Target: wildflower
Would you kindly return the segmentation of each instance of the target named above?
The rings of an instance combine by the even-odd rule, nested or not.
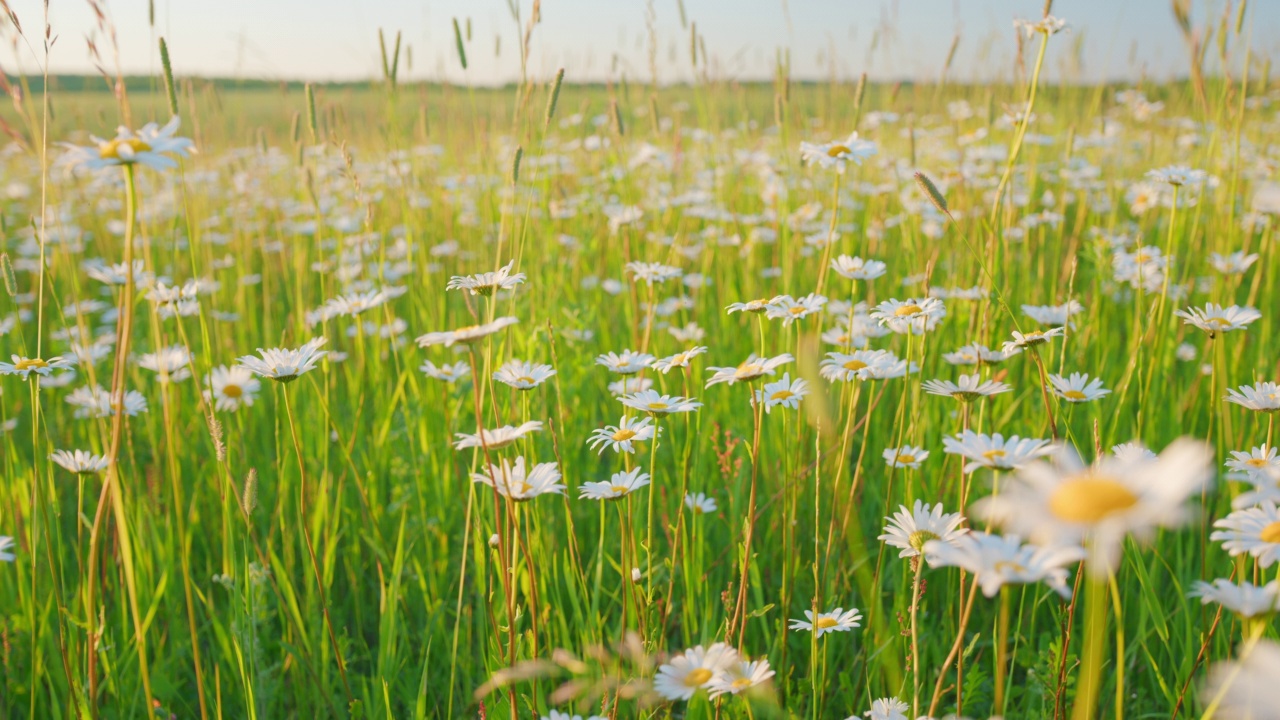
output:
[[[284,383],[288,383],[314,369],[319,360],[328,353],[319,349],[327,340],[322,336],[309,341],[297,350],[275,348],[267,350],[258,349],[261,359],[246,355],[237,359],[241,366],[260,376]]]
[[[1265,501],[1256,507],[1236,511],[1214,523],[1214,527],[1219,529],[1210,535],[1211,540],[1220,542],[1232,557],[1247,554],[1254,558],[1260,568],[1266,568],[1280,560],[1280,513],[1275,502]]]
[[[191,377],[190,366],[192,358],[190,352],[185,346],[179,344],[161,349],[157,352],[144,354],[138,358],[138,365],[143,368],[158,373],[160,383],[179,382]]]
[[[685,351],[663,358],[654,361],[650,367],[661,372],[665,375],[671,370],[677,368],[689,368],[691,359],[695,357],[703,354],[707,351],[707,347],[703,346],[696,346]]]
[[[834,352],[827,353],[825,359],[820,362],[819,374],[828,381],[848,381],[856,379],[865,380],[874,379],[878,370],[892,368],[899,360],[893,353],[883,350],[859,350],[849,354]]]
[[[110,167],[140,164],[158,171],[174,168],[178,165],[172,156],[188,157],[194,149],[191,139],[174,136],[181,122],[175,115],[163,128],[150,122],[136,132],[122,126],[118,128],[116,137],[110,140],[91,136],[95,146],[79,146],[68,143],[61,143],[67,151],[58,163],[72,170],[82,168],[95,171]]]
[[[1007,354],[1048,343],[1053,337],[1061,337],[1065,335],[1065,329],[1061,326],[1044,331],[1032,331],[1025,334],[1015,330],[1013,334],[1014,340],[1005,342],[1001,348]]]
[[[713,513],[718,509],[715,499],[703,493],[696,493],[694,494],[686,494],[684,501],[686,506],[692,512],[696,515],[708,514]]]
[[[1116,445],[1111,448],[1111,453],[1119,460],[1123,462],[1152,459],[1157,458],[1156,454],[1141,443],[1136,441],[1129,441],[1131,442],[1121,443]]]
[[[870,317],[879,320],[881,324],[898,334],[920,334],[934,329],[947,313],[943,301],[933,297],[926,297],[901,301],[894,299],[883,301],[870,313]]]
[[[648,378],[634,377],[626,376],[617,381],[608,384],[607,388],[610,393],[616,397],[620,397],[649,390],[653,387],[654,381]]]
[[[514,465],[503,457],[500,466],[490,464],[484,473],[472,473],[472,480],[495,488],[499,494],[508,499],[519,502],[527,501],[543,494],[562,494],[565,486],[560,484],[561,474],[556,463],[540,463],[527,470],[525,460],[523,456],[516,458]]]
[[[732,314],[736,312],[761,313],[766,311],[770,302],[769,300],[759,299],[744,302],[735,302],[726,307],[727,314]]]
[[[896,698],[881,698],[872,702],[871,709],[863,713],[863,716],[873,720],[909,720],[906,714],[910,708],[908,704]]]
[[[887,522],[882,535],[877,538],[892,547],[900,548],[899,558],[913,558],[921,556],[925,545],[931,541],[938,541],[949,544],[968,531],[959,527],[965,518],[959,513],[944,513],[942,503],[931,505],[917,499],[911,509],[901,505],[898,512],[885,518]],[[925,557],[931,564],[933,558]]]
[[[1153,181],[1165,183],[1178,187],[1185,185],[1200,184],[1204,182],[1207,177],[1204,171],[1190,168],[1185,166],[1173,165],[1148,171],[1145,176]]]
[[[1201,581],[1195,582],[1187,597],[1200,598],[1203,604],[1216,603],[1245,619],[1270,616],[1280,610],[1280,583],[1274,580],[1260,587],[1246,581],[1236,585],[1226,578],[1215,579],[1212,584]]]
[[[964,468],[964,472],[972,472],[981,466],[1002,470],[1017,468],[1034,459],[1052,452],[1049,440],[1024,438],[1014,435],[1006,440],[1000,432],[988,435],[967,430],[956,436],[944,438],[944,453],[960,455],[971,460]]]
[[[748,382],[767,375],[773,375],[776,368],[794,360],[793,356],[787,353],[771,358],[762,358],[752,353],[746,360],[736,367],[710,367],[706,369],[714,374],[706,383],[706,387],[721,383],[734,384],[738,382]]]
[[[654,424],[653,418],[649,417],[634,419],[623,416],[617,426],[608,426],[594,431],[588,441],[588,445],[602,453],[607,446],[616,452],[635,453],[633,443],[646,441],[651,439],[662,430]]]
[[[490,430],[482,428],[477,434],[456,433],[454,447],[458,450],[473,448],[485,448],[489,450],[501,449],[510,445],[532,432],[540,431],[544,424],[539,421],[529,421],[517,426],[505,426]]]
[[[922,551],[933,567],[956,566],[973,573],[985,596],[992,597],[1006,584],[1028,584],[1042,581],[1066,600],[1073,593],[1066,581],[1070,574],[1063,566],[1083,560],[1087,553],[1083,548],[1072,545],[1041,547],[1023,543],[1017,535],[1001,536],[975,530],[955,538],[949,543],[936,540],[926,542]]]
[[[657,263],[650,263],[633,261],[626,265],[625,269],[632,274],[634,279],[638,281],[644,281],[650,285],[665,282],[666,280],[678,278],[682,275],[682,271],[678,268]]]
[[[805,610],[804,614],[807,620],[791,619],[789,628],[795,630],[815,631],[817,637],[832,632],[847,632],[859,627],[862,616],[859,610],[855,608],[846,611],[839,607],[832,611],[819,613],[816,618],[811,610]]]
[[[628,349],[619,354],[609,352],[596,357],[596,364],[603,366],[620,375],[630,375],[635,374],[651,366],[655,359],[654,355],[633,351]]]
[[[1237,390],[1228,388],[1228,394],[1224,399],[1228,402],[1234,403],[1250,410],[1270,413],[1280,409],[1280,386],[1276,382],[1257,382],[1252,386],[1242,386]],[[0,365],[0,372],[4,367]]]
[[[1242,647],[1238,660],[1216,664],[1211,670],[1202,697],[1222,698],[1214,716],[1229,720],[1276,720],[1280,706],[1280,683],[1275,682],[1280,675],[1280,645],[1274,641],[1264,639],[1254,644]]]
[[[651,390],[644,390],[621,398],[621,402],[628,407],[648,413],[652,416],[658,416],[676,413],[695,411],[703,405],[691,399],[680,396],[673,396],[663,395]]]
[[[760,389],[755,391],[756,403],[763,402],[766,414],[770,412],[773,407],[782,406],[791,409],[797,409],[801,400],[808,394],[808,386],[806,380],[799,378],[792,381],[788,373],[784,373],[783,378],[778,381],[766,384]]]
[[[110,465],[110,458],[96,455],[79,449],[73,451],[61,450],[56,450],[50,455],[50,459],[59,466],[75,474],[82,475],[90,475],[102,472]]]
[[[1175,311],[1174,315],[1184,318],[1184,323],[1194,326],[1206,332],[1212,337],[1219,332],[1226,332],[1245,329],[1250,323],[1261,318],[1262,314],[1256,308],[1233,305],[1224,307],[1209,302],[1203,309],[1197,308],[1191,308]]]
[[[210,388],[204,392],[205,399],[214,403],[217,411],[232,412],[237,410],[242,406],[252,406],[255,400],[255,395],[260,389],[260,382],[249,370],[241,366],[218,366],[204,379]]]
[[[32,373],[45,377],[50,376],[55,369],[71,368],[73,364],[71,359],[58,356],[47,359],[22,357],[17,355],[11,355],[11,363],[0,362],[0,375],[20,375],[25,379],[29,379]]]
[[[79,408],[74,414],[77,418],[99,418],[111,416],[118,410],[129,416],[135,416],[148,410],[146,398],[136,391],[127,391],[122,397],[118,394],[113,397],[100,386],[86,387],[73,390],[66,398],[67,403]]]
[[[1210,264],[1220,273],[1227,275],[1241,275],[1254,263],[1258,260],[1259,255],[1255,253],[1246,254],[1242,251],[1237,251],[1224,256],[1216,252],[1210,254]]]
[[[722,675],[714,678],[708,682],[709,695],[713,698],[726,694],[735,695],[748,691],[763,684],[775,675],[767,659],[752,661],[739,655],[734,663],[730,664]]]
[[[1022,30],[1028,39],[1038,33],[1046,35],[1053,35],[1063,30],[1066,26],[1066,22],[1059,18],[1047,15],[1037,21],[1033,21],[1022,19],[1014,19],[1015,28]]]
[[[788,325],[797,320],[819,312],[827,302],[827,297],[812,293],[799,299],[795,299],[788,295],[779,295],[770,300],[765,309],[766,317],[770,319],[782,319],[784,326]]]
[[[865,260],[860,257],[851,257],[843,254],[831,262],[830,268],[842,277],[851,280],[860,280],[869,281],[884,276],[887,267],[885,263],[877,260]]]
[[[843,173],[847,164],[861,165],[863,159],[876,154],[877,150],[875,143],[860,139],[856,130],[846,140],[819,144],[804,142],[800,144],[801,159],[808,164],[816,164],[824,168],[834,168],[838,173]]]
[[[1049,387],[1055,395],[1070,403],[1081,403],[1091,401],[1110,394],[1110,390],[1104,388],[1101,379],[1095,378],[1091,381],[1088,374],[1072,373],[1068,379],[1055,374],[1048,375]]]
[[[890,467],[900,468],[919,469],[923,462],[931,454],[926,450],[908,445],[904,445],[899,448],[889,448],[883,451],[882,456]]]
[[[434,345],[441,345],[448,347],[458,344],[470,345],[503,329],[519,322],[515,317],[504,316],[496,318],[493,322],[459,328],[451,331],[431,332],[418,337],[416,341],[420,347],[426,347]]]
[[[504,266],[495,271],[466,276],[452,276],[446,285],[446,290],[466,290],[473,296],[477,295],[492,296],[496,290],[510,290],[525,282],[527,276],[523,273],[510,273],[515,261],[511,260]]]
[[[978,372],[970,375],[960,375],[958,383],[940,380],[925,381],[922,386],[930,394],[953,397],[963,403],[967,403],[980,397],[987,397],[1011,391],[1011,387],[1002,382],[992,380],[982,381]]]
[[[538,386],[557,373],[550,365],[536,364],[518,360],[510,360],[493,373],[493,379],[519,390],[528,390]]]
[[[579,489],[581,499],[610,500],[621,498],[651,483],[649,474],[641,472],[639,467],[628,471],[614,473],[608,482],[585,482]]]
[[[459,362],[452,364],[444,364],[437,366],[429,360],[425,360],[419,368],[419,370],[431,378],[448,383],[453,383],[466,377],[470,371],[469,366],[464,362]]]
[[[10,551],[14,546],[14,538],[7,536],[0,536],[0,562],[13,562],[17,557]]]
[[[1025,304],[1021,306],[1022,312],[1038,323],[1045,325],[1065,326],[1070,324],[1073,328],[1075,324],[1071,322],[1070,317],[1083,311],[1083,307],[1077,300],[1071,300],[1060,305],[1048,306],[1034,306]]]

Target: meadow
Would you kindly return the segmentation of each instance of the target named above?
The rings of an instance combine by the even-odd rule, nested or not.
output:
[[[1258,62],[1185,82],[1096,85],[1044,83],[1036,52],[1062,39],[1048,18],[1027,31],[1024,62],[1005,84],[792,82],[782,59],[774,83],[733,83],[700,64],[701,82],[665,87],[635,79],[592,85],[545,77],[500,89],[397,82],[393,59],[383,81],[349,85],[247,84],[165,76],[76,83],[10,77],[0,202],[0,356],[0,513],[0,718],[564,718],[1279,717],[1280,461],[1272,444],[1280,394],[1276,328],[1277,91]]]

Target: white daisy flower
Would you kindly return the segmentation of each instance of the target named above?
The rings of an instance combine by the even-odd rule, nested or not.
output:
[[[993,380],[983,381],[978,373],[967,375],[960,375],[957,383],[941,380],[932,380],[926,381],[921,385],[927,393],[936,395],[953,397],[963,403],[968,403],[980,397],[987,397],[1011,391],[1011,387],[1005,383]]]
[[[1208,698],[1221,698],[1214,717],[1223,720],[1280,720],[1280,683],[1276,682],[1280,675],[1280,643],[1264,639],[1255,644],[1242,646],[1237,660],[1219,663],[1211,669],[1201,697]]]
[[[697,691],[703,689],[710,690],[710,682],[726,678],[730,669],[738,660],[738,652],[724,643],[716,643],[705,649],[699,645],[673,657],[659,667],[653,686],[655,691],[667,700],[690,700]]]
[[[579,488],[580,498],[598,500],[614,500],[623,497],[640,488],[650,484],[650,475],[642,472],[640,468],[635,468],[630,471],[617,472],[612,475],[610,480],[606,482],[584,482]]]
[[[61,450],[56,450],[50,455],[50,459],[59,466],[75,474],[82,475],[90,475],[99,473],[105,470],[110,464],[109,458],[93,454],[79,449],[73,451]]]
[[[479,433],[475,434],[456,433],[454,447],[458,450],[473,448],[486,448],[490,450],[500,449],[509,446],[530,433],[540,431],[544,424],[539,421],[529,421],[517,426],[505,426],[494,429],[481,429]]]
[[[1216,603],[1245,619],[1270,616],[1280,610],[1280,583],[1274,580],[1260,587],[1246,581],[1236,585],[1228,579],[1219,578],[1210,583],[1196,580],[1187,597],[1200,598],[1203,604]]]
[[[946,309],[942,300],[934,297],[923,297],[901,301],[894,299],[883,301],[870,313],[870,317],[877,320],[883,325],[896,333],[917,335],[933,330],[946,315]]]
[[[847,164],[861,165],[863,160],[876,154],[877,150],[875,143],[860,139],[856,130],[844,140],[818,144],[804,142],[800,144],[801,159],[807,164],[814,164],[843,173]]]
[[[621,398],[621,402],[626,406],[647,413],[655,417],[669,414],[695,411],[703,405],[691,399],[680,396],[663,395],[651,390],[644,390]]]
[[[466,362],[458,362],[451,365],[446,363],[439,366],[427,359],[419,368],[421,372],[434,379],[449,383],[453,383],[468,376],[471,371]]]
[[[245,356],[238,358],[239,365],[260,376],[286,383],[291,382],[300,376],[314,369],[319,360],[328,352],[318,349],[328,341],[322,336],[309,341],[297,350],[276,348],[265,350],[259,347],[258,352],[262,357]]]
[[[919,469],[921,465],[930,455],[929,451],[909,445],[904,445],[898,448],[887,448],[882,453],[882,457],[890,467],[899,468]]]
[[[434,345],[441,345],[448,347],[458,344],[470,345],[480,340],[519,322],[518,318],[503,315],[488,323],[464,327],[449,331],[433,332],[424,334],[415,340],[420,347],[426,347]]]
[[[19,375],[28,380],[33,373],[42,376],[50,376],[55,369],[64,369],[73,367],[74,363],[71,359],[57,356],[46,359],[36,358],[28,358],[17,355],[11,355],[11,363],[0,362],[0,375]]]
[[[957,454],[972,461],[964,467],[964,472],[972,472],[981,467],[1005,470],[1016,468],[1034,459],[1050,453],[1053,449],[1049,440],[1024,438],[1014,435],[1006,439],[999,433],[988,435],[966,430],[956,437],[944,437],[944,453]]]
[[[529,390],[540,385],[552,376],[556,375],[556,371],[550,365],[542,364],[536,364],[519,360],[510,360],[493,373],[493,379],[519,390]]]
[[[1072,591],[1067,582],[1070,573],[1064,566],[1075,563],[1085,558],[1087,552],[1079,546],[1067,545],[1041,547],[1023,543],[1017,535],[1001,536],[978,531],[972,531],[955,538],[950,543],[932,540],[924,544],[923,552],[932,567],[952,566],[959,567],[973,573],[985,596],[993,598],[1005,584],[1027,584],[1043,582],[1065,599],[1071,598]]]
[[[596,364],[607,368],[611,371],[620,375],[632,375],[650,367],[656,359],[652,354],[638,352],[628,349],[619,354],[611,352],[600,355],[596,358]]]
[[[14,547],[14,538],[7,536],[0,536],[0,562],[13,562],[16,558],[11,549]]]
[[[218,366],[204,379],[208,388],[204,392],[206,401],[213,402],[216,410],[226,412],[234,412],[242,406],[252,406],[261,387],[260,382],[249,370],[241,366]]]
[[[1224,399],[1228,402],[1234,403],[1250,410],[1270,413],[1280,409],[1280,385],[1274,382],[1258,382],[1251,386],[1242,386],[1237,390],[1228,388],[1228,394]],[[1,372],[4,364],[0,364]]]
[[[707,685],[711,699],[725,694],[736,695],[750,690],[763,684],[775,675],[767,659],[751,661],[746,658],[739,656],[734,663],[729,665],[721,676],[714,677]]]
[[[1095,400],[1110,394],[1110,390],[1104,388],[1101,379],[1095,378],[1091,381],[1089,374],[1072,373],[1068,379],[1056,374],[1047,375],[1051,391],[1058,397],[1072,403],[1081,403]]]
[[[792,409],[797,409],[801,400],[808,394],[808,386],[806,380],[799,378],[792,381],[788,373],[784,373],[783,378],[778,381],[764,384],[762,388],[755,391],[756,402],[763,402],[766,414],[770,412],[773,407],[780,406]]]
[[[738,382],[748,382],[767,375],[773,375],[776,368],[784,364],[794,361],[794,357],[788,353],[771,358],[762,358],[752,353],[748,358],[736,367],[710,367],[706,369],[714,374],[708,380],[705,387],[721,383],[734,384]]]
[[[616,452],[634,453],[635,449],[633,443],[646,441],[651,439],[660,432],[662,428],[656,426],[652,417],[634,418],[623,416],[617,426],[609,426],[593,431],[592,436],[587,440],[590,446],[602,453],[606,447]]]
[[[1057,327],[1042,331],[1037,330],[1024,333],[1015,330],[1012,334],[1014,339],[1003,344],[1002,349],[1006,355],[1013,354],[1026,348],[1035,347],[1049,342],[1052,338],[1065,336],[1065,328]]]
[[[686,494],[684,501],[687,508],[696,515],[710,514],[716,512],[718,506],[714,498],[702,493]]]
[[[1210,535],[1211,540],[1220,542],[1232,557],[1247,554],[1253,557],[1260,568],[1266,568],[1280,560],[1280,513],[1275,502],[1265,501],[1258,506],[1236,511],[1214,522],[1214,528],[1220,528]]]
[[[508,499],[519,502],[527,501],[543,494],[563,494],[565,486],[560,483],[561,475],[556,463],[538,463],[527,471],[524,456],[516,458],[514,465],[505,458],[501,459],[501,466],[489,465],[486,472],[472,473],[472,480],[495,488],[499,494]]]
[[[159,171],[176,167],[177,163],[172,156],[188,157],[194,149],[191,139],[174,136],[180,124],[180,119],[175,116],[162,128],[151,122],[135,132],[122,126],[118,128],[116,137],[108,141],[91,135],[94,146],[79,146],[68,143],[60,143],[68,150],[59,160],[59,164],[73,170],[82,168],[92,171],[118,166],[139,164]]]
[[[885,263],[877,260],[865,260],[860,257],[851,257],[843,254],[831,261],[830,268],[842,277],[851,280],[871,281],[884,275],[887,267]]]
[[[862,616],[859,610],[855,608],[846,611],[839,607],[832,611],[819,613],[816,618],[811,610],[804,610],[805,620],[791,619],[789,629],[812,631],[819,637],[832,632],[847,632],[859,627]]]
[[[510,290],[526,281],[526,275],[522,273],[511,274],[511,270],[514,264],[513,259],[495,271],[481,273],[468,276],[452,276],[446,285],[446,290],[466,290],[473,296],[477,295],[490,296],[497,290]]]
[[[899,558],[913,558],[921,555],[926,544],[935,540],[949,545],[969,530],[959,527],[964,520],[962,513],[945,513],[942,504],[931,505],[916,499],[911,510],[902,505],[895,514],[885,518],[887,522],[883,534],[876,538],[891,546],[900,549]],[[927,561],[933,564],[932,557],[926,557]]]
[[[675,368],[686,368],[690,367],[690,362],[693,358],[705,353],[708,348],[704,346],[696,346],[685,351],[663,358],[654,361],[650,367],[661,372],[665,375]]]
[[[1189,308],[1185,310],[1177,310],[1173,314],[1184,319],[1184,324],[1192,325],[1208,333],[1211,337],[1218,333],[1246,329],[1249,324],[1261,318],[1263,314],[1255,308],[1233,305],[1225,307],[1209,302],[1204,308]]]

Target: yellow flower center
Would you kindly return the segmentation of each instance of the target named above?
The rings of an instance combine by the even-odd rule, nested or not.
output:
[[[911,547],[918,551],[922,551],[925,544],[929,541],[939,539],[935,533],[925,530],[920,530],[913,533],[908,537],[908,541]]]
[[[637,435],[636,431],[626,428],[621,428],[611,436],[612,440],[616,442],[620,442],[628,440],[636,436]]]
[[[1216,317],[1212,318],[1207,318],[1205,323],[1211,323],[1221,327],[1230,325],[1232,323],[1230,321],[1224,318],[1220,317]]]
[[[746,377],[758,375],[763,372],[761,365],[754,363],[744,363],[737,367],[737,375],[741,377]]]
[[[527,494],[533,490],[533,487],[527,482],[521,482],[519,487],[518,494],[523,495]]]
[[[1108,517],[1125,511],[1138,504],[1139,498],[1121,482],[1112,478],[1087,474],[1062,483],[1049,498],[1049,509],[1057,518],[1070,522],[1090,524],[1100,522]]]
[[[711,670],[704,668],[696,668],[688,673],[684,680],[684,684],[688,687],[699,687],[706,683],[713,675]]]
[[[743,677],[737,679],[732,682],[732,687],[735,689],[741,689],[749,687],[753,684],[750,678]]]
[[[795,396],[795,393],[785,389],[774,392],[769,399],[781,402],[791,398]]]
[[[629,490],[628,486],[618,485],[612,485],[610,489],[616,495],[622,495],[626,494]]]
[[[820,617],[814,625],[815,629],[828,629],[839,625],[836,619],[829,617]]]
[[[1026,572],[1026,568],[1022,565],[1018,563],[1009,561],[1000,561],[995,564],[994,568],[997,572],[1002,573],[1021,574]]]
[[[647,406],[650,411],[664,411],[670,408],[668,404],[660,402],[652,402]]]
[[[115,139],[99,144],[99,152],[102,157],[117,160],[121,160],[120,149],[126,146],[132,150],[132,155],[152,150],[151,146],[142,140],[135,138],[127,139]]]
[[[1072,389],[1062,392],[1062,396],[1067,399],[1079,401],[1088,399],[1087,397],[1082,391]]]
[[[789,312],[794,315],[799,315],[803,314],[807,309],[803,306],[797,306],[789,309]]]
[[[522,376],[517,378],[517,382],[527,384],[534,384],[535,380],[529,376]]]
[[[1243,463],[1249,466],[1258,468],[1263,467],[1267,465],[1267,460],[1263,458],[1251,458]]]
[[[982,457],[989,461],[997,461],[1007,456],[1007,452],[1001,449],[992,449],[982,453]]]
[[[850,371],[857,371],[869,367],[866,363],[856,359],[848,361],[842,365],[843,368]]]
[[[842,155],[850,154],[851,150],[848,146],[841,144],[834,144],[828,149],[826,153],[829,157],[836,158]]]
[[[897,463],[902,464],[911,464],[916,462],[915,455],[903,453],[905,454],[898,454],[895,459]]]
[[[1262,529],[1259,534],[1259,538],[1262,542],[1267,543],[1280,544],[1280,521],[1273,522]]]
[[[240,386],[233,384],[228,384],[223,387],[222,392],[223,395],[228,398],[235,399],[240,398],[243,394],[243,390]]]
[[[895,316],[901,317],[918,314],[922,312],[922,309],[919,305],[911,304],[901,306],[895,310]]]
[[[47,362],[39,358],[31,358],[29,359],[21,359],[14,363],[15,370],[22,371],[46,368],[49,366]]]

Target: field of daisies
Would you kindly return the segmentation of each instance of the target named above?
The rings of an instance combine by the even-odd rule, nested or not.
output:
[[[119,93],[50,91],[10,78],[0,208],[0,512],[0,718],[863,718],[1280,718],[1280,459],[1273,444],[1279,406],[1275,218],[1280,209],[1277,95],[1256,63],[1174,85],[1057,86],[1040,80],[1046,45],[1063,41],[1059,19],[1021,23],[1026,64],[1008,85],[808,83],[722,83],[693,56],[704,81],[683,87],[575,86],[563,73],[501,90],[397,84],[394,61],[376,85],[241,89],[163,74]],[[1224,23],[1224,44],[1246,39]]]

